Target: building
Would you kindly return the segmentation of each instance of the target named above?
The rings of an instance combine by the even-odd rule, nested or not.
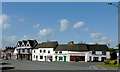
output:
[[[23,41],[18,41],[17,45],[14,51],[14,55],[16,55],[15,58],[23,60],[32,60],[32,49],[34,49],[37,44],[38,44],[36,40],[21,40]],[[16,58],[16,56],[17,56],[17,57]]]
[[[107,59],[110,59],[110,52],[108,47],[106,46],[108,45],[101,45],[95,44],[91,45],[87,44],[88,52],[89,52],[88,55],[88,60],[86,61],[95,61],[93,62],[99,61],[103,61]]]
[[[98,45],[94,44],[96,45],[82,44],[74,44],[74,42],[70,42],[67,44],[62,44],[58,45],[54,51],[53,57],[53,61],[62,61],[66,62],[67,60],[67,62],[74,61],[78,62],[79,61],[89,62],[90,60],[90,62],[95,61],[104,61],[105,59],[109,59],[110,57],[110,53],[108,48],[107,45]]]
[[[3,58],[12,59],[13,57],[13,53],[15,49],[15,47],[6,47],[5,50],[2,51],[2,52],[3,57],[2,55]]]
[[[53,55],[53,50],[57,47],[58,43],[57,41],[46,41],[48,42],[43,42],[38,44],[32,51],[32,60],[35,61],[52,61]]]
[[[87,48],[86,44],[75,44],[72,42],[67,43],[69,44],[62,44],[58,45],[56,49],[54,51],[54,56],[53,61],[62,61],[66,62],[67,61],[68,62],[73,61],[77,61],[75,62],[79,61],[83,61],[87,62],[88,49]]]

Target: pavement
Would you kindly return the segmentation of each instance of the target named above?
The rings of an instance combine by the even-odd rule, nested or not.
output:
[[[33,61],[29,61],[25,60],[27,61],[23,60],[25,61],[21,60],[2,60],[2,61],[7,63],[11,63],[11,64],[14,68],[11,70],[118,70],[115,68],[112,69],[110,68],[111,69],[107,68],[98,66],[98,64],[102,63],[100,62],[43,62]]]

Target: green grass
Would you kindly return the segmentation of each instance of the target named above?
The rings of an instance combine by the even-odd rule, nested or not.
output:
[[[99,65],[110,66],[112,66],[117,67],[115,66],[120,66],[120,63],[119,65],[115,64],[114,65],[102,63],[102,64]]]

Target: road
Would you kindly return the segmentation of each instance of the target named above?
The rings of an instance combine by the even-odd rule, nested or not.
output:
[[[17,60],[3,60],[1,61],[5,62],[13,64],[11,65],[15,67],[14,70],[108,70],[106,68],[98,67],[95,66],[99,64],[102,62],[41,62],[33,61],[29,61],[25,60],[27,61]]]

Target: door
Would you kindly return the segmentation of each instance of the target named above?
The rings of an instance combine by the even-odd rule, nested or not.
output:
[[[66,62],[66,56],[64,56],[64,62]]]
[[[45,57],[45,61],[47,61],[46,56],[43,57]]]
[[[55,56],[55,61],[57,61],[57,56]]]
[[[36,54],[36,62],[38,60],[38,56]]]

